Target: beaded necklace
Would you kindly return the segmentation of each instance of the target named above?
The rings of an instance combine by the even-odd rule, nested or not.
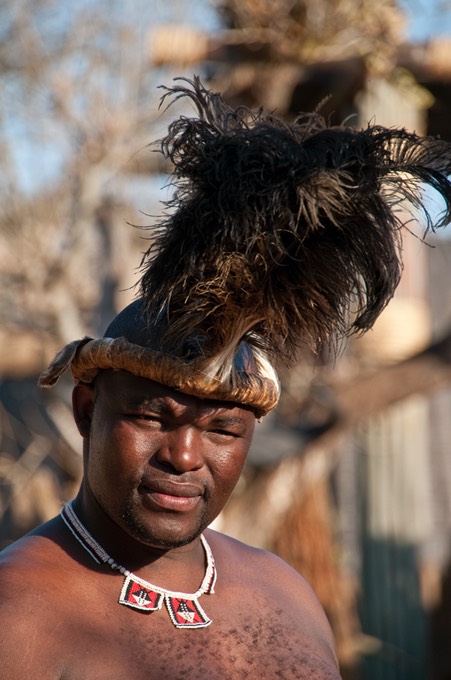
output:
[[[214,593],[214,587],[216,580],[216,570],[214,558],[211,549],[203,535],[199,536],[205,552],[207,563],[204,577],[198,590],[191,594],[171,591],[154,585],[147,581],[135,575],[124,567],[118,564],[114,560],[91,535],[75,513],[71,500],[62,509],[60,514],[64,522],[73,535],[82,546],[98,564],[106,564],[113,570],[122,574],[125,578],[118,602],[121,604],[147,613],[161,609],[164,601],[172,622],[176,628],[202,628],[211,624],[211,620],[199,604],[198,599],[201,595]]]

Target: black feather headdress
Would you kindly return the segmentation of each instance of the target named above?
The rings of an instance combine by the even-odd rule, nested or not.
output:
[[[197,78],[167,90],[162,99],[189,97],[197,107],[198,118],[180,117],[171,126],[160,147],[174,165],[175,196],[168,206],[174,210],[155,232],[155,239],[145,256],[141,287],[142,297],[163,351],[183,357],[193,351],[193,342],[218,367],[229,371],[238,344],[243,340],[264,350],[267,355],[292,359],[302,343],[315,350],[342,335],[368,330],[393,294],[400,277],[400,227],[406,222],[405,202],[424,211],[429,227],[434,225],[424,206],[423,185],[428,184],[442,195],[446,204],[438,226],[451,220],[451,148],[448,143],[396,129],[373,127],[358,131],[348,127],[328,127],[320,115],[305,115],[290,125],[271,114],[240,108],[232,110],[219,95],[206,90]]]
[[[451,144],[436,139],[422,138],[404,130],[371,126],[359,131],[345,126],[329,127],[319,114],[304,114],[291,125],[272,114],[227,106],[219,94],[206,90],[197,77],[167,89],[161,101],[189,98],[197,107],[197,117],[180,116],[170,125],[167,136],[161,141],[161,152],[172,162],[175,191],[162,221],[152,229],[152,242],[143,259],[139,301],[120,313],[101,340],[86,339],[66,346],[41,379],[41,384],[51,385],[70,364],[74,378],[90,382],[101,368],[120,368],[164,383],[188,393],[252,405],[261,416],[277,403],[279,389],[273,365],[279,359],[292,360],[303,346],[315,351],[351,333],[369,329],[392,296],[399,281],[401,269],[401,228],[421,213],[427,230],[451,222]],[[426,208],[425,188],[434,189],[443,199],[442,215],[435,221]]]

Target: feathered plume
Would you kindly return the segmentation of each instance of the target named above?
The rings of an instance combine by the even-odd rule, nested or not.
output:
[[[424,212],[428,227],[441,226],[451,221],[451,145],[443,141],[420,137],[407,131],[374,126],[360,131],[344,126],[330,128],[318,114],[304,115],[291,124],[265,112],[229,108],[218,94],[209,92],[197,78],[167,89],[162,99],[189,97],[197,107],[197,118],[181,117],[173,122],[161,144],[162,153],[174,163],[173,181],[177,189],[164,222],[157,227],[154,241],[143,258],[142,297],[161,350],[185,358],[205,356],[217,367],[229,366],[242,339],[272,356],[293,359],[300,344],[306,344],[315,350],[340,336],[369,329],[392,296],[400,276],[400,229],[409,217],[402,209],[405,201]],[[424,207],[423,184],[431,186],[443,197],[445,208],[436,226]]]

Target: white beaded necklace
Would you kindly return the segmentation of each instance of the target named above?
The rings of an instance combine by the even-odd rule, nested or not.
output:
[[[216,580],[216,570],[214,558],[211,549],[203,535],[200,536],[207,560],[205,575],[199,588],[196,592],[191,594],[171,591],[154,585],[147,581],[135,575],[124,567],[116,563],[92,536],[78,518],[73,507],[73,502],[69,501],[62,509],[60,514],[64,522],[73,535],[82,546],[98,564],[106,564],[112,569],[121,573],[125,578],[118,602],[128,607],[149,613],[161,609],[164,601],[173,624],[178,628],[202,628],[211,624],[211,620],[199,604],[198,599],[202,594],[213,594]]]

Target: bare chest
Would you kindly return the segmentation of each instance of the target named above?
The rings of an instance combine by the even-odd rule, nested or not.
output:
[[[62,680],[198,680],[274,678],[296,680],[304,678],[323,680],[334,678],[311,651],[291,621],[284,620],[281,612],[272,611],[259,603],[231,598],[225,600],[215,595],[201,597],[202,605],[212,619],[210,627],[197,629],[176,629],[165,609],[147,614],[141,613],[116,604],[106,607],[103,614],[85,611],[65,645],[66,668]]]

